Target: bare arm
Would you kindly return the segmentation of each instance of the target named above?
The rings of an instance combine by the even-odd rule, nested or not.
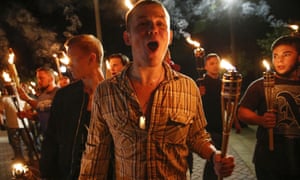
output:
[[[31,107],[35,109],[37,106],[37,100],[30,97],[28,95],[22,87],[19,87],[17,88],[20,98],[28,103]]]
[[[274,113],[270,112],[265,112],[263,116],[258,115],[257,113],[245,107],[242,106],[238,108],[238,112],[237,115],[238,119],[239,119],[244,122],[251,125],[258,125],[262,126],[266,128],[272,128],[275,126],[276,120],[276,116]]]

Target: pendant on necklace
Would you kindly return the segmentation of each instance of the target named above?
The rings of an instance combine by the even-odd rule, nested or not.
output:
[[[146,119],[144,115],[143,115],[139,117],[139,126],[141,129],[145,129],[146,127]]]

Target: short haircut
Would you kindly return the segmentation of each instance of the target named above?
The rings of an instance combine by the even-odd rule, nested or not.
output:
[[[299,36],[285,35],[286,36],[282,36],[278,38],[272,43],[271,47],[271,51],[272,51],[277,47],[281,45],[289,45],[295,47],[296,50],[299,54],[300,52],[300,38]]]
[[[102,44],[99,39],[97,39],[94,35],[88,34],[84,34],[80,35],[74,36],[67,40],[65,44],[64,44],[67,50],[70,46],[77,46],[83,50],[84,51],[90,53],[95,53],[99,64],[101,64],[101,63],[103,59],[103,48]]]
[[[204,59],[204,64],[206,64],[206,61],[213,57],[216,57],[220,62],[220,58],[218,54],[214,53],[210,53],[206,55]]]
[[[163,2],[161,2],[157,0],[142,0],[138,1],[138,2],[134,4],[133,8],[128,11],[125,16],[125,21],[126,29],[129,30],[129,25],[131,21],[132,17],[132,15],[137,8],[145,5],[154,4],[161,6],[163,8],[168,19],[168,23],[170,26],[170,17],[168,12],[162,3]]]
[[[111,58],[117,58],[121,59],[121,62],[123,65],[124,66],[128,64],[129,64],[130,61],[128,57],[125,55],[121,53],[113,53],[115,54],[111,54],[108,58],[108,60],[109,62]]]
[[[54,70],[52,68],[45,66],[41,66],[43,67],[38,67],[40,68],[36,69],[36,74],[37,72],[41,72],[41,71],[46,73],[51,76],[53,76],[51,77],[55,80],[56,79],[56,75]]]

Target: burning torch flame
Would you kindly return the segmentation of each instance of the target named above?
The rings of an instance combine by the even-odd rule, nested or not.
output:
[[[27,166],[22,163],[16,163],[12,165],[12,173],[14,177],[24,177],[29,170]]]
[[[11,82],[12,80],[10,77],[9,73],[3,71],[2,76],[5,82]]]
[[[10,50],[9,55],[8,63],[10,64],[13,64],[14,62],[14,56],[15,56],[12,50],[10,48],[9,52]]]
[[[68,65],[70,63],[70,59],[69,58],[65,53],[66,52],[62,52],[63,57],[61,59],[60,57],[60,62],[63,64]]]
[[[227,70],[228,71],[234,71],[237,69],[227,61],[223,59],[222,59],[220,63],[221,68],[223,68]]]
[[[70,63],[70,59],[69,58],[65,53],[65,52],[62,51],[60,55],[58,56],[57,54],[53,54],[53,56],[55,59],[56,64],[58,72],[59,77],[62,77],[62,72],[66,72],[67,71],[67,67],[63,66],[63,65],[68,65]],[[62,65],[60,64],[64,64]]]
[[[130,0],[125,0],[125,4],[128,9],[131,10],[133,7],[133,5]]]
[[[270,71],[270,67],[269,63],[265,60],[262,61],[262,62],[265,67],[267,72]]]
[[[195,47],[198,47],[196,48],[200,47],[200,43],[191,39],[191,37],[187,37],[186,40],[187,42]]]
[[[108,70],[111,69],[108,59],[106,62],[106,67]]]
[[[298,32],[299,26],[297,25],[289,25],[287,26],[296,32]]]
[[[190,33],[186,32],[182,30],[180,30],[180,32],[189,44],[193,45],[194,47],[199,48],[200,47],[200,43],[191,39],[191,37]]]

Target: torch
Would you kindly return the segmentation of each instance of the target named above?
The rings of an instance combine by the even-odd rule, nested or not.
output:
[[[227,70],[223,75],[222,79],[221,96],[221,106],[222,116],[223,130],[222,137],[221,156],[222,158],[226,156],[227,151],[228,147],[229,137],[233,121],[234,121],[236,113],[237,106],[240,94],[242,79],[242,75],[236,71],[236,70],[231,64],[226,61],[222,60],[221,63],[221,67],[223,67]],[[219,179],[223,179],[220,176]]]
[[[55,53],[54,55],[53,53],[54,60],[55,58],[55,62],[57,69],[59,78],[60,80],[63,76],[63,72],[64,74],[67,70],[67,67],[65,66],[68,66],[70,62],[70,60],[67,55],[66,55],[64,51],[60,51],[59,54],[59,55]]]
[[[263,82],[264,86],[265,100],[266,100],[267,112],[274,112],[273,92],[275,81],[275,72],[271,71],[269,63],[265,60],[263,60],[263,64],[266,68],[266,70],[267,71],[263,72],[264,81]],[[271,127],[268,131],[269,137],[269,150],[272,151],[274,150],[274,143],[273,130]]]
[[[14,179],[26,179],[30,173],[28,166],[20,162],[17,162],[13,164],[12,167],[12,175]]]
[[[60,68],[60,61],[57,55],[58,54],[53,54],[53,55],[57,69],[59,78],[62,78],[62,74]]]
[[[299,31],[299,26],[295,24],[291,24],[293,25],[288,25],[286,26],[292,30],[291,35],[291,36],[295,36],[299,35],[298,29]]]
[[[204,59],[205,51],[202,47],[201,49],[200,43],[191,39],[190,36],[187,36],[186,39],[187,42],[195,47],[194,51],[194,55],[196,63],[196,66],[199,78],[196,81],[198,86],[200,86],[202,81],[203,81],[205,72],[204,65]]]
[[[17,110],[17,112],[21,112],[20,105],[19,99],[17,95],[18,95],[16,88],[16,84],[13,82],[12,82],[10,77],[8,73],[7,72],[3,72],[2,75],[3,78],[5,83],[4,84],[5,89],[6,89],[9,96],[11,96],[12,99],[15,106]],[[39,156],[31,136],[26,124],[23,118],[20,118],[23,126],[24,126],[25,131],[27,136],[28,136],[29,142],[32,149],[37,160],[39,159]]]
[[[125,0],[124,3],[126,7],[130,10],[133,8],[133,5],[131,1],[129,0]]]
[[[9,70],[12,77],[12,78],[16,84],[16,86],[19,86],[20,81],[18,75],[18,73],[16,67],[14,63],[14,56],[15,56],[13,51],[10,47],[9,50],[9,56],[8,60],[9,66]]]

